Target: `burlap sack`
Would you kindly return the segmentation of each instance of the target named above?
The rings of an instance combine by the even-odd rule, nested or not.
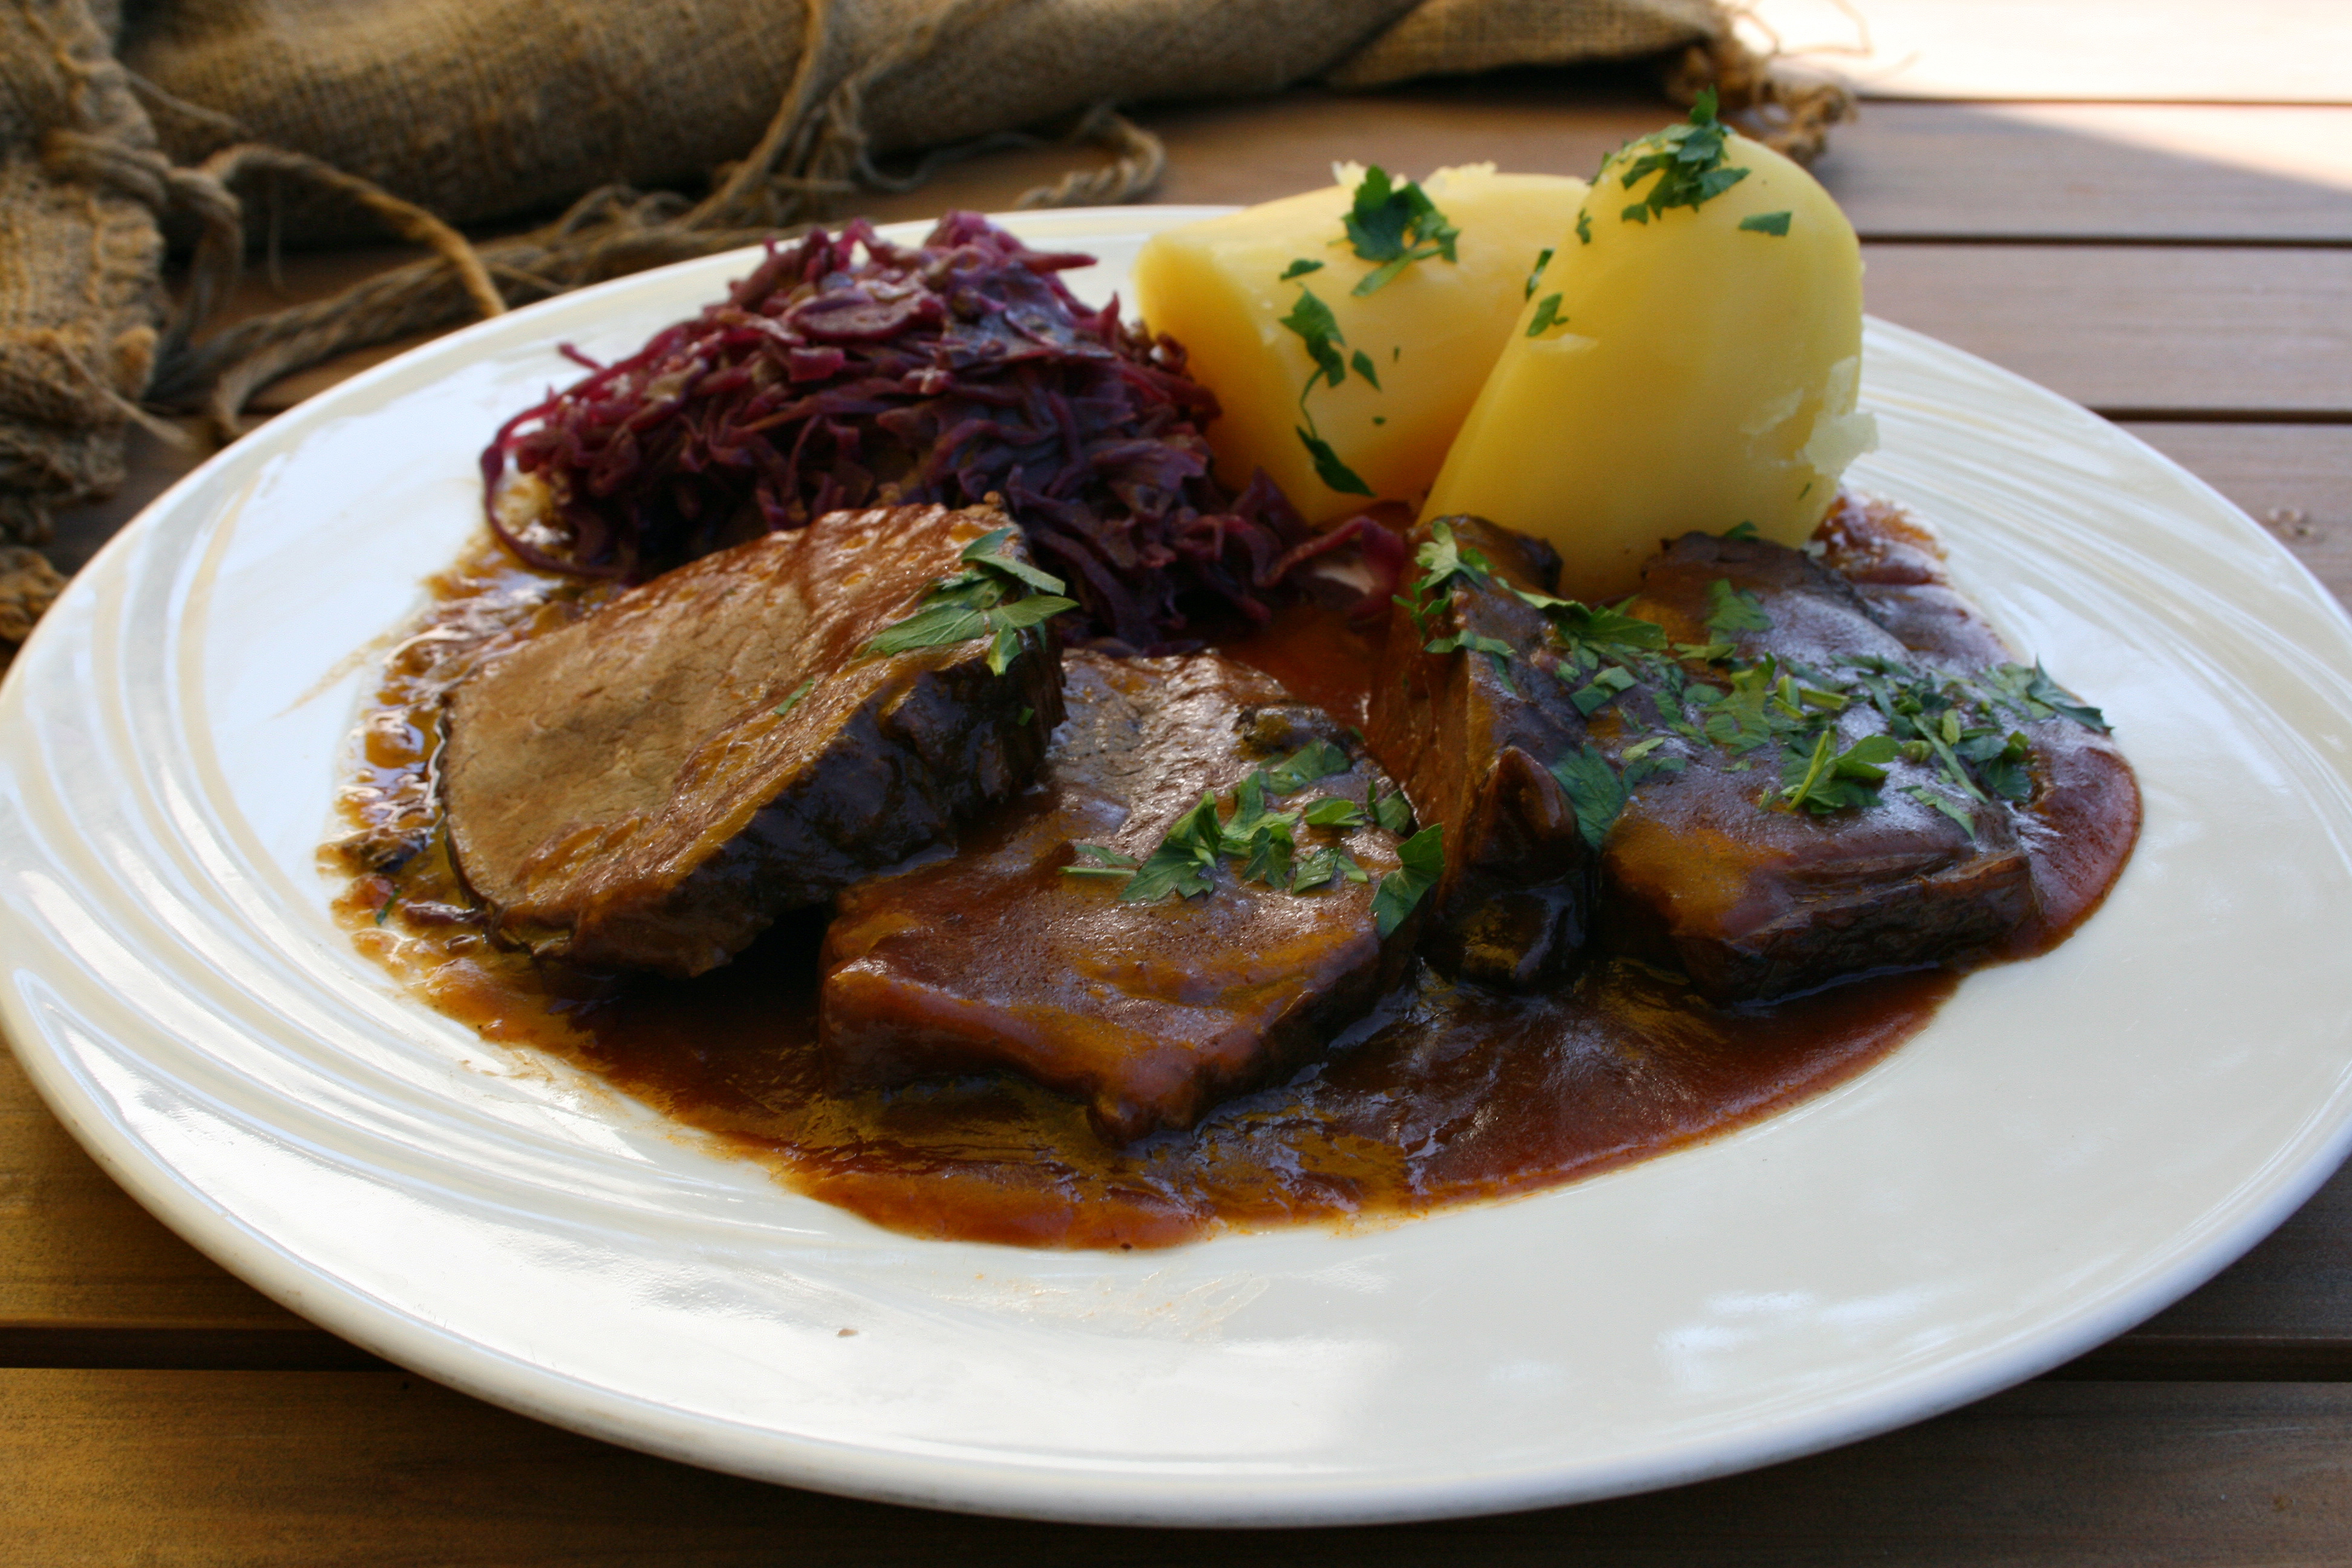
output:
[[[46,506],[102,497],[121,482],[121,429],[148,382],[160,327],[159,267],[163,251],[152,209],[163,200],[152,133],[98,23],[79,0],[17,0],[0,7],[0,539],[37,542],[47,536]]]
[[[746,242],[773,226],[854,206],[857,190],[904,185],[880,158],[1070,116],[1119,154],[1110,167],[1034,196],[1053,204],[1129,199],[1158,177],[1158,144],[1106,106],[1267,90],[1307,78],[1359,86],[1434,73],[1685,51],[1685,88],[1743,63],[1717,0],[147,0],[119,17],[108,0],[0,0],[0,538],[38,539],[45,506],[95,497],[119,479],[121,431],[137,396],[204,408],[230,431],[246,395],[272,377],[332,354],[635,268]],[[434,246],[441,257],[381,276],[341,300],[284,311],[192,343],[186,334],[265,212],[279,237],[380,235],[385,225]],[[165,214],[204,236],[191,279],[192,311],[160,337],[158,217]],[[476,250],[444,223],[508,219],[579,198],[559,221]]]

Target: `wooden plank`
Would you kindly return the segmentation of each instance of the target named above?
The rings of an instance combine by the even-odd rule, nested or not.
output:
[[[261,1331],[315,1334],[304,1323],[213,1265],[146,1213],[86,1156],[37,1099],[13,1055],[0,1048],[0,1328],[16,1332],[90,1328]]]
[[[561,1433],[397,1373],[0,1372],[0,1560],[50,1565],[164,1561],[184,1564],[773,1563],[787,1542],[791,1556],[848,1565],[1014,1559],[1040,1565],[1220,1561],[1241,1564],[1462,1562],[1511,1564],[1913,1563],[2231,1563],[2346,1561],[2352,1542],[2352,1386],[2036,1384],[1900,1433],[1767,1470],[1638,1498],[1497,1518],[1382,1528],[1216,1533],[1101,1529],[967,1518],[845,1500],[719,1476]]]
[[[2131,431],[2208,481],[2279,537],[2338,597],[2352,605],[2352,427],[2177,424],[2129,425]]]
[[[1845,79],[1864,94],[1885,97],[2352,103],[2352,9],[2332,0],[1758,0],[1747,9],[1802,63]]]
[[[2263,250],[2199,247],[1865,245],[1865,301],[1871,311],[1992,360],[2116,418],[2347,420],[2352,410],[2352,249]]]
[[[1836,127],[1815,171],[1865,239],[1998,238],[2295,243],[2352,241],[2352,108],[2143,105],[1870,103],[1855,123]]]
[[[1838,127],[1816,171],[1865,237],[1907,239],[1941,237],[2352,243],[2352,109],[2326,107],[1912,103],[1867,104],[1857,121]],[[1590,176],[1603,153],[1675,113],[1656,95],[1559,73],[1508,72],[1466,83],[1438,80],[1351,96],[1308,87],[1269,100],[1155,106],[1136,112],[1166,143],[1170,169],[1154,202],[1247,204],[1327,184],[1334,161],[1372,162],[1418,175],[1443,165],[1492,160],[1506,169]],[[950,168],[917,191],[863,200],[860,208],[882,218],[920,218],[954,206],[1003,211],[1028,190],[1103,160],[1087,149],[1050,147],[997,153]]]

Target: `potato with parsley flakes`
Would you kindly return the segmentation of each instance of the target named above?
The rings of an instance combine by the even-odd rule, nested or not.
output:
[[[1587,187],[1563,176],[1500,174],[1484,164],[1440,171],[1418,185],[1373,168],[1335,167],[1339,184],[1163,231],[1144,247],[1134,271],[1136,300],[1148,327],[1185,345],[1192,375],[1216,394],[1223,412],[1206,430],[1223,481],[1238,489],[1262,468],[1311,522],[1342,520],[1376,497],[1418,506],[1510,331],[1539,256],[1565,233]]]
[[[1822,187],[1791,161],[1723,127],[1705,101],[1686,123],[1634,142],[1611,156],[1524,307],[1507,344],[1451,450],[1423,515],[1475,514],[1550,542],[1564,558],[1559,593],[1590,601],[1630,593],[1660,539],[1751,526],[1763,539],[1802,544],[1832,502],[1846,465],[1876,444],[1874,421],[1856,410],[1861,341],[1861,259],[1853,228]]]

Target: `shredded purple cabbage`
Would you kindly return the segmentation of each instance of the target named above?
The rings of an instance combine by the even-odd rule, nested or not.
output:
[[[1316,535],[1262,472],[1236,497],[1216,484],[1201,427],[1219,412],[1213,395],[1184,375],[1181,347],[1121,325],[1116,300],[1097,312],[1079,304],[1057,276],[1091,258],[1034,252],[974,213],[950,213],[918,249],[890,246],[864,219],[777,247],[721,301],[507,422],[481,456],[491,526],[520,558],[546,569],[635,581],[763,531],[798,528],[826,510],[900,503],[971,504],[997,493],[1043,563],[1066,578],[1091,626],[1072,631],[1149,652],[1197,644],[1202,619],[1266,620],[1295,570],[1349,551],[1382,604],[1404,561],[1401,540],[1370,520]],[[551,507],[526,521],[502,515],[497,497],[512,472],[546,481]]]

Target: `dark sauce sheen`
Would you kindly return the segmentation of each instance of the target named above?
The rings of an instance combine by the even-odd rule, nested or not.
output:
[[[334,851],[356,874],[341,905],[358,942],[434,1006],[497,1043],[547,1051],[771,1167],[792,1187],[912,1236],[1102,1248],[1168,1246],[1236,1227],[1409,1215],[1447,1205],[1540,1190],[1741,1127],[1853,1077],[1922,1027],[1958,982],[1946,970],[1875,976],[1763,1008],[1710,1008],[1673,975],[1624,961],[1595,961],[1568,990],[1543,996],[1502,995],[1423,974],[1288,1082],[1224,1104],[1194,1129],[1112,1148],[1094,1135],[1079,1105],[1011,1076],[973,1077],[847,1095],[828,1087],[814,1040],[821,915],[785,921],[731,964],[691,983],[546,972],[487,942],[440,848],[429,773],[441,692],[499,647],[581,613],[573,590],[484,550],[436,580],[436,614],[392,659],[343,802],[358,830]],[[1307,698],[1359,722],[1377,647],[1332,612],[1306,609],[1225,647]],[[2097,902],[2092,892],[2031,935],[2034,951],[2053,944]],[[2095,878],[2101,893],[2122,858],[2109,847]]]

